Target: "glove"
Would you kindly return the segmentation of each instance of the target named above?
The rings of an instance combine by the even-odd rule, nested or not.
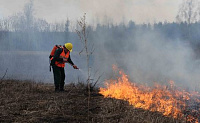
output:
[[[49,59],[50,59],[54,56],[52,56],[50,54]]]
[[[80,69],[75,65],[73,65],[74,70],[75,69]]]

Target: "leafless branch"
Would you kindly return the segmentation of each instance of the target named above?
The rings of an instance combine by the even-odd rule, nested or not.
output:
[[[8,68],[7,67],[6,71],[1,79],[1,82],[3,80],[7,73]]]
[[[99,81],[103,74],[103,72],[98,78],[94,84],[92,88],[96,87],[95,86]]]
[[[84,51],[85,47],[79,52],[79,54],[80,56],[83,51]]]

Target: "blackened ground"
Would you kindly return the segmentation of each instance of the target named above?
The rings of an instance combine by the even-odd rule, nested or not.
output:
[[[88,122],[101,123],[119,123],[117,122],[126,123],[174,123],[183,122],[185,121],[180,121],[164,116],[157,112],[152,112],[140,109],[133,108],[133,106],[131,106],[125,101],[118,100],[109,98],[105,98],[99,94],[97,88],[92,91],[90,100],[89,113],[88,112],[88,95],[86,89],[86,85],[82,83],[74,84],[72,83],[65,86],[65,92],[54,93],[54,86],[51,84],[36,83],[28,81],[8,80],[4,80],[0,82],[0,122],[37,122],[42,122],[40,123],[49,122],[55,122],[84,123]],[[89,114],[89,120],[87,119]]]

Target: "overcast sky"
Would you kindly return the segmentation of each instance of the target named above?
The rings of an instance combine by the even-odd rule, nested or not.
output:
[[[180,4],[183,0],[34,0],[35,17],[44,19],[49,22],[59,22],[68,18],[73,21],[78,19],[86,12],[87,22],[91,23],[99,21],[100,22],[104,22],[106,17],[110,22],[118,23],[122,21],[126,22],[133,19],[137,23],[142,23],[164,21],[168,21],[170,22],[175,21],[175,17],[177,13]],[[10,16],[18,12],[22,12],[24,5],[30,0],[0,0],[0,18]]]

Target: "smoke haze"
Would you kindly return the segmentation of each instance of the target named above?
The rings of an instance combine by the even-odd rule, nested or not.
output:
[[[98,75],[93,78],[96,79],[102,73],[104,73],[101,79],[102,84],[105,79],[109,79],[112,75],[112,65],[116,64],[119,68],[124,70],[129,76],[132,81],[140,83],[147,83],[151,84],[152,82],[167,83],[170,79],[181,86],[193,88],[200,88],[199,83],[200,79],[199,75],[200,71],[199,67],[200,63],[199,59],[196,59],[196,54],[190,42],[184,35],[189,33],[181,30],[176,33],[179,23],[177,27],[173,22],[172,28],[166,29],[165,24],[159,26],[166,31],[158,31],[152,27],[148,27],[146,24],[142,25],[135,25],[134,21],[131,24],[128,17],[132,17],[139,22],[146,19],[149,21],[148,18],[142,19],[145,14],[141,12],[149,11],[153,13],[152,15],[165,15],[170,14],[163,10],[166,9],[164,5],[161,13],[156,13],[158,6],[166,4],[171,5],[171,1],[161,1],[155,0],[151,2],[143,1],[128,1],[116,0],[115,2],[111,1],[103,1],[99,2],[88,0],[89,5],[83,1],[76,1],[72,0],[68,1],[62,0],[56,3],[52,0],[48,2],[35,0],[35,15],[42,19],[46,9],[50,13],[43,18],[48,18],[48,20],[52,20],[52,18],[63,19],[66,15],[60,16],[63,11],[70,11],[67,9],[73,10],[73,12],[78,18],[82,16],[82,11],[90,11],[86,16],[91,21],[95,14],[95,16],[100,19],[93,21],[99,25],[91,25],[90,29],[89,37],[88,41],[94,42],[95,50],[94,54],[91,58],[92,76],[98,71]],[[8,24],[1,20],[1,30],[0,34],[1,38],[0,53],[1,58],[0,61],[0,77],[5,74],[6,69],[8,69],[6,76],[6,78],[29,79],[37,81],[53,83],[53,76],[52,72],[49,72],[49,61],[48,57],[53,46],[57,44],[62,45],[67,42],[70,42],[74,44],[74,48],[71,57],[74,62],[82,71],[75,70],[69,65],[66,66],[66,82],[72,82],[85,81],[87,77],[87,70],[84,55],[79,56],[79,53],[83,47],[79,40],[77,34],[69,29],[70,26],[66,28],[66,23],[51,25],[44,20],[39,20],[32,18],[27,18],[33,16],[14,16],[14,25],[16,29],[9,30]],[[198,41],[200,34],[195,29],[200,27],[198,24],[193,26],[193,33],[194,41]],[[142,9],[137,7],[146,5],[150,6],[140,11]],[[69,22],[76,23],[76,21],[70,21],[77,17],[72,17]],[[66,3],[65,9],[62,8],[62,3]],[[2,7],[2,11],[6,12],[8,10]],[[187,24],[182,24],[183,27],[187,27]],[[156,9],[150,8],[157,5]],[[139,16],[133,16],[138,12]],[[149,15],[150,20],[154,18]],[[101,10],[103,5],[105,9]],[[133,4],[140,6],[132,6]],[[72,6],[70,5],[76,5],[76,7]],[[76,9],[77,5],[79,9]],[[107,15],[107,21],[105,18]],[[128,24],[126,24],[125,19]],[[116,22],[121,24],[116,24]],[[106,25],[101,25],[103,23]]]
[[[108,44],[108,40],[109,41],[113,39],[106,39],[102,36],[100,40],[103,41],[98,45],[99,49],[100,49],[96,55],[97,60],[96,61],[100,68],[101,67],[106,74],[108,78],[112,75],[108,74],[112,72],[112,64],[116,64],[120,69],[124,70],[126,74],[128,74],[131,80],[135,82],[142,83],[147,83],[152,84],[152,82],[156,82],[165,84],[172,80],[180,86],[192,87],[194,90],[194,87],[199,87],[199,83],[200,79],[199,74],[200,70],[199,68],[200,62],[197,58],[196,60],[194,51],[188,43],[189,42],[177,39],[176,40],[166,39],[161,33],[155,32],[154,33],[150,32],[146,32],[141,34],[141,32],[137,32],[134,36],[132,36],[125,38],[129,41],[124,41],[125,39],[121,40],[122,43],[120,44],[116,41],[110,41],[115,43]]]

